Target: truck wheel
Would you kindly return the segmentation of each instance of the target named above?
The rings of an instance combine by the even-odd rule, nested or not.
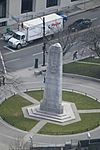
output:
[[[21,44],[18,44],[16,48],[19,49],[21,49],[22,45],[21,47]]]

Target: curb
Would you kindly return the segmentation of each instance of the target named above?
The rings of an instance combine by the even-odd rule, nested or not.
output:
[[[26,131],[22,130],[15,127],[3,120],[1,116],[0,117],[0,122],[4,125],[10,128],[11,129],[18,131],[24,134],[29,133]]]

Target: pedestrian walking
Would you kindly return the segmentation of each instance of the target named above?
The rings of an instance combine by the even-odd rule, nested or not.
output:
[[[1,86],[1,78],[0,80],[0,88]]]
[[[76,50],[73,55],[73,60],[76,59],[77,59],[78,52]]]
[[[3,79],[3,85],[5,85],[5,77],[3,76],[2,75]]]
[[[45,83],[45,79],[46,80],[44,75],[44,78],[43,83]]]

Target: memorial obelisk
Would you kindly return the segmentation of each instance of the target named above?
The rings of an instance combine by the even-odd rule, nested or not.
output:
[[[60,44],[58,43],[56,43],[49,48],[48,55],[47,69],[45,79],[45,85],[44,89],[43,98],[40,103],[41,104],[37,104],[27,107],[27,110],[29,117],[44,119],[58,123],[64,123],[69,121],[73,122],[78,121],[80,120],[79,113],[78,115],[77,109],[75,105],[75,104],[64,101],[62,101],[62,48]]]
[[[45,80],[45,85],[43,99],[40,104],[40,110],[52,113],[61,114],[63,113],[62,98],[62,49],[60,44],[58,43],[57,43],[53,45],[49,48],[48,57],[48,63],[46,75]]]

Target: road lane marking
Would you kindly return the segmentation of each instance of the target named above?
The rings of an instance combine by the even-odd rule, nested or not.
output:
[[[42,46],[44,44],[41,43],[37,45],[34,45],[22,48],[19,50],[15,50],[11,49],[7,46],[3,46],[4,48],[10,50],[8,51],[12,51],[8,53],[3,54],[5,55],[9,55],[11,52],[19,53],[21,51],[28,50],[32,48],[36,49],[38,46]]]
[[[5,48],[11,51],[11,52],[15,52],[16,51],[12,49],[7,46],[2,46]]]
[[[91,21],[94,21],[98,19],[96,16],[95,18],[91,19]]]
[[[21,58],[17,58],[15,59],[9,60],[4,63],[8,63],[21,60]]]
[[[42,52],[38,53],[31,55],[34,56],[44,53]]]

